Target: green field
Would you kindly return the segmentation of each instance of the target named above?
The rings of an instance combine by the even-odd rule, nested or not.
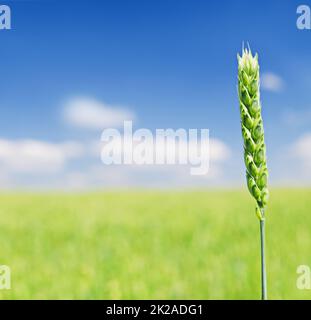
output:
[[[0,298],[7,299],[146,299],[260,299],[259,228],[259,224],[254,212],[254,202],[246,191],[154,192],[138,192],[119,192],[76,194],[1,194],[0,199],[0,264],[10,265],[12,276],[12,290],[0,290]],[[311,292],[296,289],[296,267],[301,264],[311,265],[311,189],[295,190],[272,190],[267,215],[267,254],[269,299],[311,299]]]

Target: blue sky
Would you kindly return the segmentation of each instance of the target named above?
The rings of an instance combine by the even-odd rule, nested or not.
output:
[[[241,155],[242,147],[236,86],[237,65],[236,56],[244,41],[248,41],[253,51],[259,53],[262,78],[262,100],[271,182],[277,184],[309,184],[311,180],[311,127],[311,30],[297,30],[296,25],[298,1],[98,1],[69,1],[6,1],[12,11],[12,30],[0,30],[2,79],[0,89],[0,138],[8,145],[17,148],[16,142],[28,140],[51,144],[58,147],[68,141],[87,144],[100,139],[101,129],[91,130],[70,124],[64,117],[64,109],[70,100],[85,96],[91,101],[119,110],[120,106],[135,115],[135,126],[152,129],[159,128],[208,128],[212,138],[222,143],[231,154],[215,165],[219,174],[198,185],[235,185],[244,182],[244,169]],[[118,171],[118,180],[111,185],[131,186],[133,177],[141,176],[141,185],[150,184],[156,176],[165,185],[174,180],[173,185],[197,185],[195,179],[178,180],[179,173],[172,177],[151,170],[137,173],[124,168],[120,170],[112,169],[95,182],[88,177],[102,166],[99,158],[84,155],[83,159],[77,156],[63,161],[53,173],[17,170],[3,165],[2,174],[3,180],[2,187],[27,187],[38,186],[42,183],[47,186],[65,185],[68,177],[73,177],[70,185],[109,185],[110,179],[114,180]],[[122,177],[123,169],[127,178]]]

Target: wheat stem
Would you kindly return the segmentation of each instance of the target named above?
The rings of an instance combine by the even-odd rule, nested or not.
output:
[[[267,300],[267,281],[266,272],[265,253],[265,220],[263,219],[261,220],[260,221],[260,232],[261,252],[261,292],[262,300]]]

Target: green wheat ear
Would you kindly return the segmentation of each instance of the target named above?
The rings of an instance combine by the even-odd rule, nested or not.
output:
[[[246,175],[248,188],[251,194],[256,199],[256,213],[260,221],[261,269],[261,295],[263,300],[267,300],[267,287],[265,257],[265,208],[267,204],[269,193],[267,187],[268,173],[266,159],[266,149],[264,139],[264,134],[263,123],[261,113],[261,109],[259,83],[259,72],[258,55],[253,56],[250,49],[243,49],[242,56],[238,56],[238,89],[240,108],[242,134],[244,141],[244,159],[246,167]]]
[[[268,173],[266,159],[266,149],[265,145],[263,123],[261,113],[261,109],[259,83],[259,72],[258,55],[253,56],[250,49],[243,49],[242,56],[238,56],[238,89],[240,108],[242,134],[244,141],[244,159],[246,167],[246,174],[248,189],[257,202],[256,213],[260,220],[264,220],[264,210],[269,197],[269,193],[267,187]]]

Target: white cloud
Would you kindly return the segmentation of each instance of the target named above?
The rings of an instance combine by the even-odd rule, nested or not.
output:
[[[310,168],[311,166],[311,132],[305,134],[298,139],[293,145],[291,149],[291,152],[293,156],[301,160],[304,165]]]
[[[276,92],[278,92],[282,90],[284,86],[284,82],[282,78],[279,76],[271,72],[266,72],[261,75],[261,87],[266,90]]]
[[[230,158],[231,152],[229,146],[227,145],[222,141],[218,139],[213,138],[211,139],[210,140],[210,160],[213,161],[224,161]]]
[[[281,146],[276,149],[276,152],[272,153],[272,157],[269,157],[268,162],[269,173],[270,173],[272,184],[279,186],[287,186],[291,187],[296,186],[310,186],[311,180],[311,132],[307,132],[302,135],[291,144],[283,147]]]
[[[132,120],[135,118],[134,114],[130,111],[124,108],[107,104],[96,100],[91,98],[78,97],[69,100],[65,103],[64,110],[64,115],[65,121],[69,124],[80,128],[94,130],[102,130],[108,127],[118,127],[122,126],[125,120]]]
[[[200,152],[200,141],[196,142],[197,141],[180,141],[169,138],[165,140],[161,140],[155,141],[155,137],[152,141],[148,140],[144,141],[146,149],[151,150],[160,158],[165,159],[169,159],[188,158],[188,154],[191,150],[196,152]],[[219,139],[213,138],[209,138],[209,160],[212,162],[221,162],[226,160],[230,157],[231,153],[230,148],[224,142]],[[124,155],[130,151],[126,148],[124,148],[124,143],[119,144],[118,140],[113,140],[108,143],[114,150],[119,155]],[[101,149],[104,145],[104,143],[96,142],[90,143],[90,152],[94,155],[100,157]],[[138,143],[140,142],[133,141],[133,150]],[[125,138],[121,135],[121,141]]]
[[[198,144],[194,141],[179,141],[174,147],[175,141],[169,138],[165,141],[146,140],[144,146],[148,150],[154,153],[151,159],[155,160],[155,154],[160,159],[166,159],[162,164],[135,165],[135,159],[132,165],[122,166],[124,165],[108,165],[102,164],[102,168],[100,176],[114,173],[112,179],[105,179],[105,181],[114,181],[115,174],[120,181],[120,176],[126,177],[125,181],[128,185],[130,179],[127,176],[128,173],[132,177],[131,182],[134,186],[138,183],[137,176],[132,172],[139,172],[146,185],[156,183],[155,175],[159,176],[163,178],[163,184],[168,184],[167,179],[170,185],[174,184],[181,185],[188,185],[200,183],[204,183],[204,181],[216,179],[223,175],[224,167],[224,163],[231,157],[231,149],[221,140],[213,138],[209,140],[209,150],[204,151],[200,149],[200,143]],[[196,158],[195,163],[191,161],[187,163],[180,162],[181,159],[190,159],[188,157],[190,150],[198,155],[202,152],[209,152],[209,161],[208,172],[196,177],[191,176],[191,172],[190,168],[202,167],[206,168],[206,164],[205,160]],[[112,147],[116,153],[117,158],[122,157],[129,158],[128,149],[124,148],[124,144],[120,144],[116,139],[109,141],[109,151]],[[101,149],[104,145],[94,143],[91,147],[93,152],[100,158]],[[175,164],[167,164],[167,159],[175,159]],[[133,142],[133,151],[137,144]],[[104,158],[105,162],[110,162],[108,158]]]
[[[163,155],[163,158],[178,158],[178,156],[181,158],[187,158],[188,154],[191,150],[196,152],[200,152],[200,144],[197,144],[196,141],[183,141],[179,142],[179,145],[174,148],[175,140],[168,140],[167,145],[164,143],[157,145],[155,152]],[[211,162],[226,161],[230,156],[230,149],[225,143],[218,139],[210,138],[209,141],[209,159]]]
[[[9,172],[22,173],[35,173],[50,172],[54,173],[62,169],[68,159],[80,156],[83,152],[83,148],[80,144],[73,142],[65,142],[56,144],[35,140],[10,140],[0,139],[0,161],[2,168]]]
[[[296,127],[308,125],[311,123],[311,109],[305,109],[301,110],[287,110],[283,113],[282,118],[283,122],[287,125],[292,126],[296,126]]]
[[[196,167],[196,165],[116,165],[105,165],[101,163],[101,153],[102,143],[95,141],[78,142],[74,141],[65,141],[56,143],[40,140],[26,139],[18,140],[0,139],[0,164],[1,170],[0,175],[1,179],[0,188],[33,188],[82,189],[108,187],[106,188],[147,187],[178,187],[205,186],[211,182],[218,184],[223,173],[225,165],[231,154],[231,150],[223,141],[213,138],[209,140],[210,152],[210,164],[208,173],[203,176],[191,176],[189,167]],[[63,114],[64,118],[68,124],[81,128],[96,130],[102,130],[108,127],[118,128],[123,126],[125,120],[131,120],[135,118],[133,113],[126,109],[105,104],[90,98],[75,98],[70,100],[64,105]],[[166,144],[153,146],[153,151],[162,154],[166,160],[170,154],[177,158],[181,156],[187,158],[189,149],[195,150],[197,146],[193,141],[180,141],[176,148],[170,145],[171,141]],[[78,161],[79,168],[73,163],[73,159]],[[124,154],[125,150],[122,146],[119,153]]]
[[[220,178],[223,174],[223,164],[230,156],[230,149],[225,143],[217,139],[210,139],[210,168],[207,175],[195,177],[190,175],[190,165],[105,165],[100,162],[100,145],[94,142],[82,143],[71,141],[57,143],[35,140],[16,140],[0,139],[0,164],[1,170],[0,175],[1,179],[0,188],[25,188],[44,189],[48,188],[67,189],[84,189],[105,187],[110,188],[145,187],[178,187],[205,186],[210,183],[218,183]],[[70,160],[79,160],[79,170],[75,169]],[[185,144],[181,150],[186,152]],[[168,149],[163,148],[163,152]]]
[[[223,168],[217,164],[213,163],[207,175],[203,176],[193,176],[189,174],[189,166],[171,165],[112,165],[108,166],[102,165],[97,165],[87,168],[83,173],[77,172],[73,172],[66,176],[62,185],[63,187],[71,189],[110,188],[115,189],[150,188],[159,188],[163,189],[170,188],[178,189],[198,187],[215,186],[224,184],[223,175]]]

